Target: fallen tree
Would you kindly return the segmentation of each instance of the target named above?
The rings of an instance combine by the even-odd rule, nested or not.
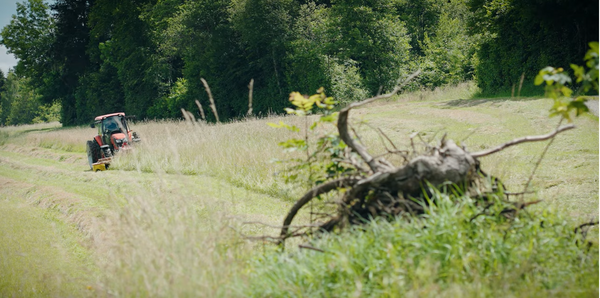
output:
[[[384,132],[377,128],[382,140],[387,140],[393,149],[387,149],[387,155],[398,155],[402,161],[398,166],[387,160],[384,155],[372,156],[362,142],[357,132],[349,126],[349,116],[351,110],[378,100],[389,98],[398,93],[405,84],[420,74],[415,72],[390,92],[350,104],[338,113],[327,112],[335,103],[331,97],[326,97],[322,88],[316,94],[309,97],[296,92],[290,94],[290,101],[296,108],[286,108],[287,113],[305,117],[304,139],[293,138],[279,144],[287,150],[306,151],[306,160],[291,159],[299,164],[291,169],[300,172],[309,172],[300,179],[298,173],[288,176],[289,180],[307,180],[313,187],[294,203],[280,227],[267,226],[280,229],[279,236],[246,237],[252,239],[262,239],[284,244],[286,239],[341,229],[349,225],[361,224],[373,218],[382,217],[412,216],[425,213],[428,206],[435,203],[435,194],[452,192],[456,198],[473,198],[482,211],[474,216],[471,221],[482,215],[492,214],[491,209],[495,209],[494,214],[513,219],[520,210],[539,201],[525,202],[524,195],[532,192],[528,189],[534,175],[556,135],[576,127],[572,124],[561,126],[564,120],[571,122],[571,115],[573,111],[577,116],[588,111],[585,96],[573,96],[573,90],[565,85],[573,81],[561,68],[545,67],[535,79],[536,86],[545,82],[546,95],[555,101],[549,116],[561,116],[555,130],[543,135],[518,138],[484,151],[470,152],[445,136],[435,145],[422,141],[425,149],[417,150],[412,139],[420,134],[411,135],[411,150],[399,150]],[[478,158],[494,154],[514,145],[549,140],[521,192],[508,192],[500,180],[484,173]],[[571,64],[580,87],[577,92],[587,92],[592,89],[598,91],[598,43],[590,43],[590,49],[584,59],[589,69]],[[325,122],[336,123],[337,135],[329,135],[318,138],[316,151],[310,153],[308,131]],[[314,106],[324,109],[326,113],[309,128],[307,116],[312,112]],[[292,224],[301,210],[310,207],[310,224]],[[329,197],[321,201],[322,205],[335,205],[335,209],[321,208],[315,212],[312,204],[315,198]],[[294,132],[301,132],[298,127],[280,122],[279,124],[269,123],[271,127],[284,128]],[[598,224],[597,219],[578,226],[574,232],[586,236],[584,228]],[[315,167],[326,172],[324,176],[313,177],[314,165],[324,160],[330,164]],[[318,250],[305,245],[299,247]],[[517,200],[509,200],[514,195]]]
[[[444,188],[450,188],[475,198],[486,206],[485,211],[494,201],[491,196],[498,198],[514,194],[505,191],[504,187],[499,180],[486,174],[481,168],[478,158],[499,152],[508,147],[528,142],[542,141],[554,138],[559,133],[575,128],[574,125],[560,126],[555,130],[545,135],[519,138],[485,151],[471,152],[444,137],[437,146],[428,146],[422,153],[413,148],[413,152],[394,150],[389,153],[400,154],[405,161],[400,167],[394,165],[382,156],[373,157],[365,146],[360,143],[358,134],[351,136],[348,121],[351,110],[374,101],[391,97],[400,91],[404,84],[399,84],[391,92],[351,104],[340,111],[337,120],[337,130],[340,138],[348,147],[341,161],[352,166],[353,171],[345,171],[341,177],[324,182],[315,186],[302,196],[292,207],[283,221],[278,241],[282,244],[287,238],[309,235],[315,231],[324,232],[354,224],[360,224],[371,218],[384,216],[415,215],[423,213],[427,205],[431,203],[432,192]],[[306,225],[291,225],[300,210],[308,205],[314,199],[333,192],[339,192],[339,200],[334,201],[337,206],[336,211],[323,214],[326,220]],[[527,206],[537,202],[524,202],[522,195],[520,200],[512,202],[504,199],[506,204],[502,213],[508,216]],[[407,79],[405,83],[417,75],[416,73]],[[525,194],[526,190],[518,195]]]

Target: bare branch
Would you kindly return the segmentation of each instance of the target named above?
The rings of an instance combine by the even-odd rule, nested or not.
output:
[[[477,132],[477,128],[475,129],[471,132],[464,138],[459,142],[462,144],[471,136],[476,132]]]
[[[348,119],[350,110],[357,107],[370,103],[377,100],[391,97],[397,93],[411,80],[420,74],[420,69],[408,77],[402,84],[398,84],[392,91],[386,94],[375,96],[360,102],[353,103],[340,111],[338,118],[338,129],[340,137],[343,141],[367,163],[373,172],[379,172],[386,169],[388,167],[378,163],[367,151],[365,147],[355,141],[350,135],[348,129]]]
[[[432,147],[429,144],[429,142],[432,140],[426,141],[425,141],[421,135],[420,131],[416,136],[417,136],[422,143],[423,145],[426,149],[426,151],[431,151]],[[437,134],[437,133],[438,132],[434,133]]]
[[[592,221],[590,222],[584,223],[580,225],[576,228],[575,227],[574,233],[578,233],[576,232],[583,230],[581,229],[588,226],[592,226],[597,225],[600,223],[599,221]]]
[[[380,129],[382,128],[377,128],[378,132],[379,130],[380,135],[384,137],[391,145],[395,150],[396,151],[400,151],[390,138]]]
[[[256,221],[253,221],[249,222],[244,222],[241,224],[246,225],[250,225],[255,224],[278,229],[282,229],[283,227],[284,226],[277,225],[273,225],[261,222]],[[291,228],[301,228],[314,227],[318,227],[321,225],[317,224],[310,224],[308,225],[289,225],[286,227]]]
[[[514,192],[510,192],[506,191],[502,193],[507,196],[518,196],[526,194],[531,194],[536,192],[534,191],[530,191]]]
[[[318,185],[314,187],[306,193],[303,197],[298,200],[290,210],[283,223],[283,226],[281,230],[281,238],[286,238],[290,224],[297,213],[300,209],[314,198],[322,194],[335,190],[339,188],[351,186],[357,183],[361,179],[352,177],[346,177],[334,180]]]
[[[268,235],[260,236],[250,236],[243,233],[239,231],[234,227],[229,225],[230,226],[226,226],[242,237],[249,240],[256,240],[271,241],[275,243],[279,243],[281,240],[281,238],[279,237],[267,236]]]
[[[415,132],[413,133],[409,136],[411,144],[411,145],[413,152],[412,152],[414,157],[414,155],[415,155],[417,151],[413,140],[418,134],[418,132]]]
[[[321,249],[306,245],[301,245],[303,244],[299,245],[299,248],[307,249],[316,251],[324,253],[328,253],[329,252]]]
[[[477,158],[487,156],[505,149],[505,148],[519,144],[527,142],[531,142],[542,141],[547,140],[553,137],[559,133],[575,128],[575,125],[570,124],[557,129],[554,131],[545,135],[535,136],[531,136],[515,139],[511,141],[498,146],[494,148],[482,151],[471,153],[471,157],[472,156]]]
[[[542,153],[539,157],[528,179],[523,188],[523,192],[527,191],[530,184],[538,168],[545,156],[549,148],[553,142],[554,140],[554,136],[552,136],[550,140],[546,145]],[[561,118],[558,124],[556,129],[560,128],[561,125],[564,119],[565,118]]]
[[[354,127],[350,126],[350,128],[356,137],[356,139],[360,144],[361,146],[365,146],[364,143],[360,137],[360,136],[357,132]]]
[[[387,152],[374,156],[375,160],[376,159],[390,155],[400,155],[404,160],[407,164],[409,161],[407,153],[409,152],[402,150],[388,150]]]
[[[270,241],[273,243],[277,243],[281,240],[279,237],[265,236],[251,236],[245,235],[240,233],[241,236],[246,239],[251,240],[263,240]]]

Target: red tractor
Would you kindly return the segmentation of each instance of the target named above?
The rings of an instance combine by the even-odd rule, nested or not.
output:
[[[136,132],[131,131],[127,123],[127,119],[132,117],[125,116],[125,113],[119,112],[95,117],[94,123],[89,126],[94,129],[97,125],[98,133],[92,141],[87,141],[87,155],[90,169],[94,171],[103,170],[107,169],[110,164],[112,156],[117,152],[131,148],[132,143],[141,141]]]

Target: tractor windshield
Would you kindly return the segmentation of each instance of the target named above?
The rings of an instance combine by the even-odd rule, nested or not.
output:
[[[123,133],[127,139],[127,143],[131,143],[129,133],[129,129],[125,117],[119,116],[113,116],[103,120],[102,124],[103,136],[108,137],[115,133]],[[105,141],[108,143],[110,141]]]
[[[115,133],[119,132],[123,132],[120,128],[119,121],[120,123],[119,118],[121,117],[115,116],[113,117],[107,118],[103,120],[102,124],[104,133],[109,135]]]

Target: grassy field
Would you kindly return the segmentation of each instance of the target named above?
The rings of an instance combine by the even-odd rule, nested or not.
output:
[[[61,297],[108,296],[224,297],[237,296],[393,296],[401,292],[406,296],[497,296],[501,293],[511,296],[598,296],[597,228],[591,229],[588,236],[594,244],[592,253],[579,258],[575,267],[571,258],[581,252],[570,246],[574,241],[546,244],[547,234],[535,232],[541,245],[538,254],[524,253],[528,248],[519,245],[528,239],[515,238],[510,254],[483,258],[473,252],[482,247],[503,252],[494,233],[489,236],[494,242],[451,242],[473,254],[473,269],[465,269],[466,260],[449,265],[432,257],[416,266],[411,263],[420,258],[410,244],[394,245],[393,235],[416,235],[415,226],[378,223],[368,229],[383,234],[384,243],[362,231],[321,239],[318,245],[339,253],[317,257],[292,247],[288,253],[278,253],[273,246],[246,239],[240,235],[275,235],[278,230],[250,222],[279,225],[294,201],[306,190],[301,186],[285,184],[279,174],[285,168],[270,160],[290,158],[276,145],[294,133],[269,127],[265,123],[284,121],[302,127],[302,119],[291,117],[269,117],[216,125],[180,121],[138,122],[133,127],[144,139],[134,151],[118,156],[108,172],[90,172],[85,154],[85,143],[95,132],[90,128],[62,128],[55,124],[0,128],[0,296],[38,296]],[[379,127],[401,147],[407,147],[410,133],[422,132],[425,138],[439,138],[443,133],[475,152],[519,137],[547,133],[556,126],[557,119],[547,117],[551,101],[545,99],[523,98],[470,99],[476,91],[471,83],[459,86],[399,96],[393,100],[378,102],[352,112],[354,126],[374,154],[385,151],[377,135],[370,127]],[[598,117],[584,115],[575,120],[576,128],[557,137],[533,180],[531,199],[543,199],[529,212],[556,224],[554,237],[583,222],[598,218]],[[483,169],[503,180],[510,190],[520,191],[546,143],[528,143],[481,159]],[[359,250],[364,257],[364,247],[377,247],[356,272],[339,274],[317,266],[316,262],[344,267]],[[401,249],[405,252],[402,264],[382,260]],[[449,207],[439,213],[458,214],[455,219],[470,215]],[[312,270],[320,270],[325,276],[302,277]],[[433,256],[440,249],[432,246],[421,250]],[[554,260],[548,249],[556,249],[561,258]],[[401,271],[407,265],[415,268],[410,272]],[[446,277],[449,273],[458,275],[451,280]],[[523,229],[538,230],[525,224]],[[519,278],[532,273],[532,278]],[[376,272],[397,272],[392,275]]]

